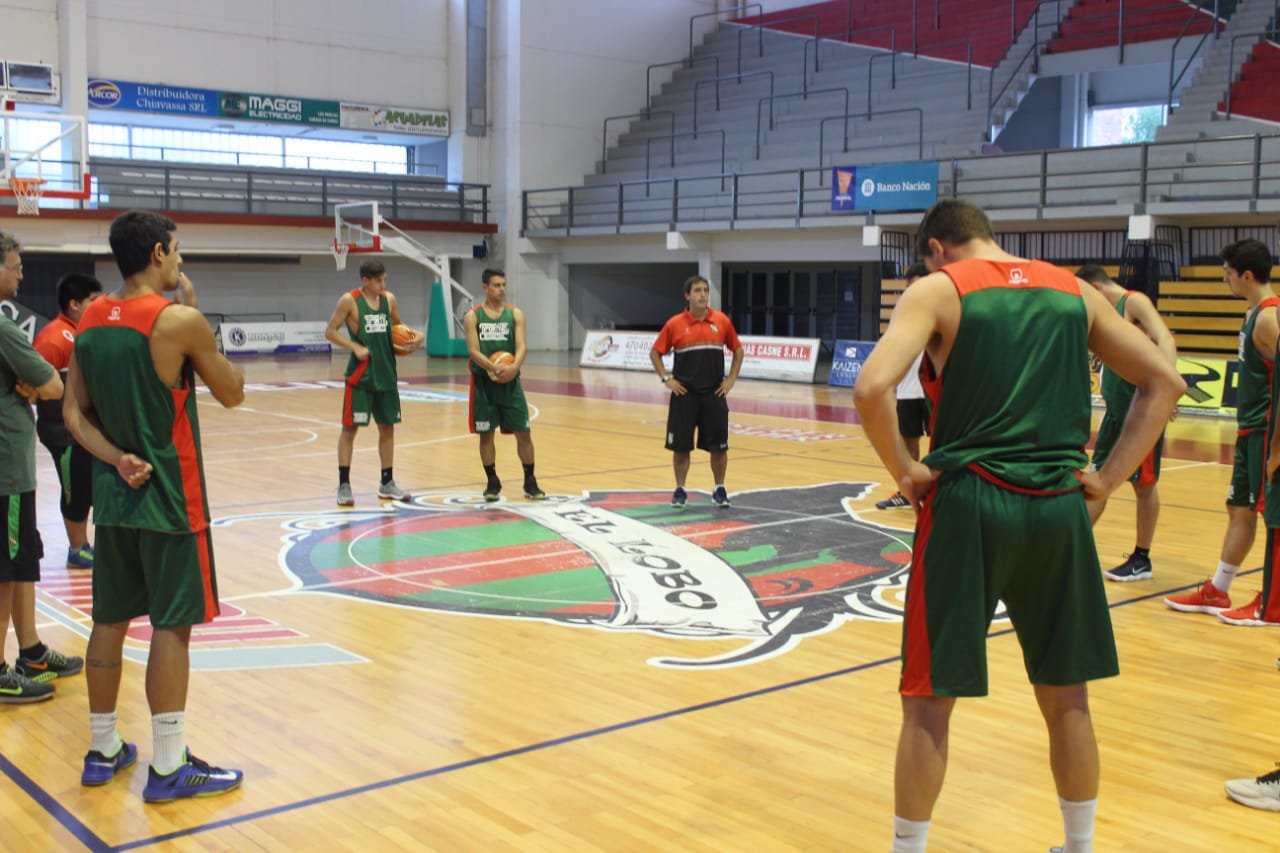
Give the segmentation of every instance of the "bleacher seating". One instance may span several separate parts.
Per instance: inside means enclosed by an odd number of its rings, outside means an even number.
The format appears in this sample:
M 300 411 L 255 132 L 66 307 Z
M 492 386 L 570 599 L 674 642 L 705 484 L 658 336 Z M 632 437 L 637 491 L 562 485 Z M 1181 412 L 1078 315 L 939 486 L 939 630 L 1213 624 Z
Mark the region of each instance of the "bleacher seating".
M 1262 42 L 1255 45 L 1248 61 L 1241 67 L 1238 80 L 1231 85 L 1230 113 L 1273 122 L 1280 122 L 1280 99 L 1277 95 L 1277 88 L 1280 84 L 1280 46 L 1270 42 Z M 1218 104 L 1219 111 L 1226 113 L 1228 105 L 1223 101 Z
M 1015 22 L 1019 31 L 1027 22 L 1039 0 L 1015 0 L 1012 17 L 1009 3 L 986 0 L 951 0 L 935 21 L 933 14 L 913 9 L 913 4 L 896 0 L 859 0 L 851 4 L 845 0 L 830 0 L 757 16 L 738 18 L 740 24 L 761 24 L 772 29 L 813 36 L 815 15 L 819 34 L 824 38 L 843 39 L 851 28 L 853 43 L 885 49 L 890 47 L 890 26 L 896 33 L 897 50 L 912 50 L 913 18 L 916 26 L 916 48 L 925 56 L 964 62 L 969 55 L 960 42 L 972 44 L 974 64 L 990 68 L 1004 56 L 1012 41 L 1011 25 Z
M 1182 0 L 1124 0 L 1123 44 L 1173 39 L 1182 34 L 1197 35 L 1209 31 L 1214 24 L 1212 14 L 1197 10 Z M 1113 0 L 1077 0 L 1060 25 L 1058 33 L 1048 46 L 1045 52 L 1054 54 L 1116 45 L 1120 23 L 1119 16 L 1121 4 Z

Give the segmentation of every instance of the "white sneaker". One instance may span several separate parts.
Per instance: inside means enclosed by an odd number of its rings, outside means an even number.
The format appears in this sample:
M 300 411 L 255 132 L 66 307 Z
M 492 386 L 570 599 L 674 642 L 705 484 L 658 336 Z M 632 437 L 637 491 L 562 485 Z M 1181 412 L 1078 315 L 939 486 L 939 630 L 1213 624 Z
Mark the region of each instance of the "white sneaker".
M 1234 779 L 1225 783 L 1225 790 L 1228 797 L 1241 804 L 1258 809 L 1276 812 L 1280 811 L 1280 770 L 1276 770 L 1255 778 Z
M 386 500 L 407 500 L 411 497 L 409 493 L 399 488 L 393 480 L 380 485 L 378 492 L 378 498 Z
M 336 502 L 338 506 L 353 506 L 355 502 L 352 490 L 349 483 L 343 483 L 338 486 Z

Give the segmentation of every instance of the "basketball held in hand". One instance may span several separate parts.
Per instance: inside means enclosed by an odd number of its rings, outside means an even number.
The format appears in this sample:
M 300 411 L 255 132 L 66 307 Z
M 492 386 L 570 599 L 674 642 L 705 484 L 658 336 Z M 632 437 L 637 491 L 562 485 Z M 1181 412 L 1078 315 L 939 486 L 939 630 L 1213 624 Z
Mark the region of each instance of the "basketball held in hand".
M 392 343 L 394 351 L 397 356 L 403 356 L 409 354 L 411 351 L 412 342 L 418 334 L 410 327 L 403 324 L 392 325 L 391 332 Z
M 514 357 L 511 353 L 504 351 L 497 351 L 488 356 L 490 361 L 496 366 L 506 365 L 514 362 Z M 508 383 L 516 377 L 517 371 L 506 371 L 501 377 L 492 371 L 488 371 L 488 374 L 491 379 L 502 384 Z

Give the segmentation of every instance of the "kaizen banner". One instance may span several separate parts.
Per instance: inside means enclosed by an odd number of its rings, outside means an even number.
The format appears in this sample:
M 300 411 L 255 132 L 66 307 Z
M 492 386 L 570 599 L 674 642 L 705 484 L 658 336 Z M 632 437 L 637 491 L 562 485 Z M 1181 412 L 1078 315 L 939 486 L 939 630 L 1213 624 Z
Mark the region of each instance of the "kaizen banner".
M 836 211 L 901 210 L 925 210 L 937 201 L 938 162 L 924 162 L 867 166 L 834 167 L 832 177 L 832 193 L 831 210 Z
M 836 340 L 828 384 L 833 386 L 848 387 L 853 386 L 867 357 L 874 347 L 874 342 L 844 340 Z
M 739 336 L 744 350 L 744 362 L 739 377 L 812 383 L 821 344 L 817 339 L 751 336 Z M 649 354 L 658 333 L 593 330 L 586 333 L 580 356 L 580 366 L 653 371 Z M 669 353 L 664 359 L 664 363 L 670 370 L 672 358 Z M 726 372 L 733 357 L 726 351 Z

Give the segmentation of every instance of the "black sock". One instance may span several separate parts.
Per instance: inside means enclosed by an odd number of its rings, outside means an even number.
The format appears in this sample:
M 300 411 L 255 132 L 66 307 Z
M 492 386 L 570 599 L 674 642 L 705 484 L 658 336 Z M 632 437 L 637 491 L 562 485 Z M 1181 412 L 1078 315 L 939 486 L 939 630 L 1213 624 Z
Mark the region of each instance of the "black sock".
M 1135 546 L 1133 553 L 1133 556 L 1142 558 L 1149 559 L 1150 548 L 1140 548 Z
M 19 656 L 30 660 L 35 660 L 40 658 L 46 653 L 47 649 L 44 643 L 38 641 L 37 644 L 26 649 L 19 649 Z
M 349 484 L 350 466 L 338 466 L 339 478 L 339 485 Z
M 492 464 L 483 466 L 485 472 L 488 480 L 492 482 L 499 480 L 496 473 L 496 464 Z
M 381 484 L 385 485 L 393 481 L 392 471 L 391 467 L 381 469 Z
M 534 478 L 534 464 L 523 464 L 524 475 L 526 480 L 530 480 Z

